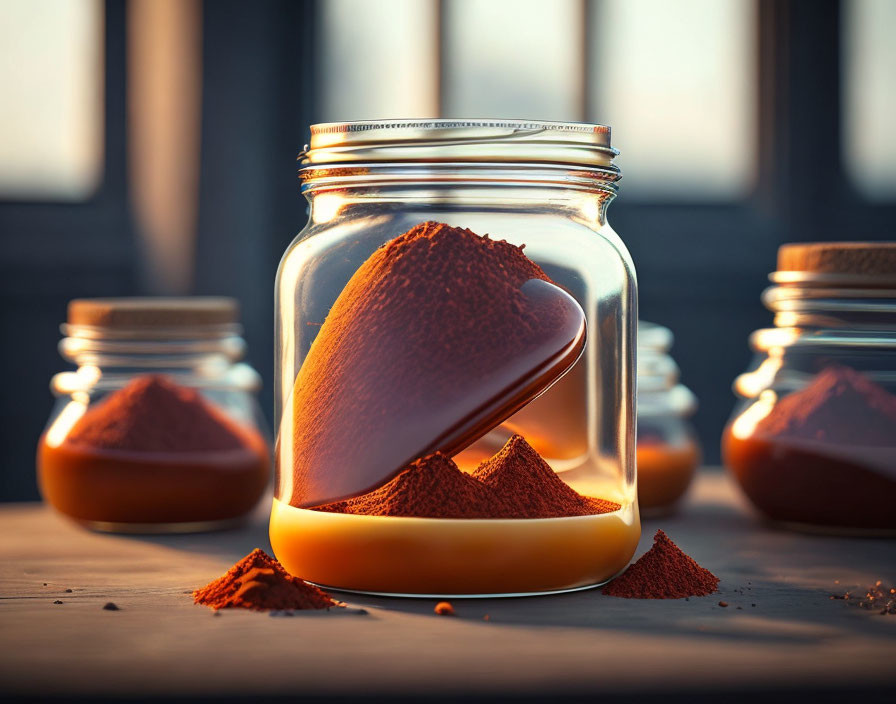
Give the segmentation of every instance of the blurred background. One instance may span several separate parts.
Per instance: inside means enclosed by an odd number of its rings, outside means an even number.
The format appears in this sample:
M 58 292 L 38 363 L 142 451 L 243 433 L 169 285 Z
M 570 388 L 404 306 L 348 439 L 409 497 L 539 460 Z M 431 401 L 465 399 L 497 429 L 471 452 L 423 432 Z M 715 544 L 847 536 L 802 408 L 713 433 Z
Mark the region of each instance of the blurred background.
M 55 350 L 69 298 L 153 294 L 225 294 L 240 299 L 251 362 L 269 382 L 261 402 L 271 411 L 273 280 L 280 254 L 304 224 L 305 203 L 298 191 L 295 160 L 314 121 L 401 117 L 493 117 L 591 121 L 611 125 L 624 178 L 609 218 L 631 251 L 639 274 L 642 318 L 669 326 L 677 336 L 673 354 L 702 405 L 695 420 L 709 462 L 718 462 L 719 436 L 734 403 L 729 384 L 749 363 L 748 333 L 772 321 L 758 301 L 779 244 L 790 240 L 893 239 L 896 216 L 896 3 L 889 0 L 323 0 L 304 2 L 281 0 L 0 0 L 0 330 L 0 367 L 7 370 L 0 399 L 0 500 L 35 499 L 34 449 L 52 405 L 48 379 L 65 366 Z

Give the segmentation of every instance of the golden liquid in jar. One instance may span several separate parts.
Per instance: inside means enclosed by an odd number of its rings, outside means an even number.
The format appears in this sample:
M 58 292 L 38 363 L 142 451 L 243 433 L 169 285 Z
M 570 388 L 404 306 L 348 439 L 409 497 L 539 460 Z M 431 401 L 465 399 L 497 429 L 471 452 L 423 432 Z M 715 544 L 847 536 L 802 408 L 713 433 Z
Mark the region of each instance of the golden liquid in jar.
M 335 589 L 384 594 L 437 596 L 538 593 L 579 588 L 606 582 L 628 565 L 641 535 L 636 506 L 630 504 L 613 513 L 551 519 L 440 519 L 350 515 L 301 509 L 273 499 L 269 536 L 274 552 L 286 570 L 309 581 Z

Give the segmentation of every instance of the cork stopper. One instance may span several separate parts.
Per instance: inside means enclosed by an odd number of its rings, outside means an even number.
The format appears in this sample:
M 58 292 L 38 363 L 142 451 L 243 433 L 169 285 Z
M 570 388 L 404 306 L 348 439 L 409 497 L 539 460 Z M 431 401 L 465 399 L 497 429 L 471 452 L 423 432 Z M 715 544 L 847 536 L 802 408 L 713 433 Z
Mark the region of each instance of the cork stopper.
M 200 325 L 220 325 L 233 324 L 239 322 L 239 306 L 235 299 L 224 297 L 188 297 L 176 298 L 154 297 L 75 299 L 68 304 L 68 324 L 112 328 L 177 328 Z
M 785 244 L 778 249 L 778 272 L 796 272 L 864 277 L 891 277 L 896 281 L 896 242 L 816 242 Z

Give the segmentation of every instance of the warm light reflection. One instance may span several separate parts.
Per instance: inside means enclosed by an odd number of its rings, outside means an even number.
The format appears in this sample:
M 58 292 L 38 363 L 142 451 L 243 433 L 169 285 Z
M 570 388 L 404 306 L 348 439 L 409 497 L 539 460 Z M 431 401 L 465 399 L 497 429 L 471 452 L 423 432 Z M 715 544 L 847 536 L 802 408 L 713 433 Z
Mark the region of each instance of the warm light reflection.
M 735 438 L 742 439 L 746 439 L 751 437 L 759 423 L 772 411 L 777 400 L 777 394 L 771 390 L 765 390 L 759 396 L 759 398 L 733 421 L 730 432 Z
M 99 380 L 102 375 L 101 371 L 98 367 L 91 365 L 86 365 L 81 367 L 75 372 L 62 372 L 55 375 L 52 381 L 52 387 L 55 393 L 69 395 L 77 392 L 81 392 L 93 388 Z M 73 339 L 69 337 L 69 342 Z
M 83 392 L 77 392 L 72 395 L 72 400 L 68 403 L 57 417 L 46 433 L 45 442 L 48 447 L 58 447 L 65 439 L 73 427 L 85 412 L 89 401 L 88 395 Z
M 761 351 L 767 351 L 771 354 L 774 348 L 784 348 L 789 346 L 796 342 L 800 336 L 800 329 L 790 327 L 788 328 L 769 328 L 756 331 L 751 337 L 751 343 L 754 349 Z
M 757 369 L 752 372 L 739 375 L 735 381 L 734 387 L 737 394 L 747 398 L 754 398 L 771 385 L 783 364 L 782 351 L 777 349 L 777 354 L 772 354 L 761 363 Z
M 327 223 L 335 219 L 347 201 L 339 194 L 322 193 L 315 196 L 313 200 L 311 211 L 311 218 L 314 223 L 318 224 Z
M 600 223 L 601 219 L 601 207 L 603 202 L 603 198 L 589 198 L 583 202 L 582 207 L 583 214 L 587 222 L 592 223 Z
M 286 398 L 278 428 L 275 449 L 275 463 L 278 486 L 277 491 L 277 496 L 286 497 L 292 497 L 294 486 L 294 478 L 293 469 L 295 461 L 293 448 L 294 406 L 292 392 Z

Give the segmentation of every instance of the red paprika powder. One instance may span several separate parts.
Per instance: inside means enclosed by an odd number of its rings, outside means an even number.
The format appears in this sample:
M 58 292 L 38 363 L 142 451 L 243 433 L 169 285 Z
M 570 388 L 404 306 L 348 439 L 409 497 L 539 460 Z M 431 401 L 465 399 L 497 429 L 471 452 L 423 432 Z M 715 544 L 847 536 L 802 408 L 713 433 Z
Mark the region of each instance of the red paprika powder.
M 513 518 L 517 519 L 554 518 L 608 513 L 619 509 L 620 505 L 614 502 L 582 496 L 560 479 L 547 463 L 518 435 L 514 435 L 497 455 L 482 464 L 472 476 L 461 471 L 452 460 L 439 453 L 417 460 L 387 484 L 372 492 L 354 498 L 317 507 L 320 511 L 366 515 L 416 517 L 423 518 Z
M 482 463 L 473 475 L 498 495 L 506 498 L 511 511 L 501 517 L 530 519 L 588 515 L 611 512 L 620 509 L 620 504 L 580 495 L 560 478 L 542 457 L 520 435 L 514 434 L 496 455 Z
M 621 575 L 602 588 L 603 593 L 614 597 L 646 599 L 678 599 L 693 596 L 706 596 L 716 591 L 719 581 L 717 577 L 699 565 L 675 545 L 661 529 L 655 533 L 653 546 Z
M 48 440 L 49 430 L 41 439 L 38 450 L 38 469 L 42 493 L 46 500 L 63 513 L 87 523 L 111 524 L 200 523 L 238 518 L 250 511 L 262 494 L 268 478 L 269 461 L 266 442 L 256 430 L 239 425 L 203 399 L 197 390 L 183 387 L 162 376 L 144 374 L 87 409 L 60 441 Z
M 725 461 L 750 499 L 763 514 L 774 520 L 804 524 L 869 529 L 896 529 L 896 474 L 893 469 L 896 458 L 896 397 L 860 373 L 848 367 L 833 365 L 824 369 L 804 388 L 778 399 L 745 435 L 735 419 L 726 431 L 722 442 Z
M 570 367 L 584 348 L 584 314 L 573 298 L 551 283 L 543 271 L 523 254 L 522 248 L 441 223 L 425 222 L 381 246 L 358 268 L 333 304 L 298 373 L 281 428 L 280 443 L 291 442 L 278 457 L 292 466 L 279 466 L 281 499 L 299 507 L 356 495 L 376 487 L 415 460 L 438 451 L 450 456 L 510 416 Z
M 365 515 L 396 516 L 430 518 L 488 518 L 505 515 L 512 510 L 504 498 L 492 491 L 476 479 L 461 471 L 452 460 L 438 452 L 414 462 L 388 483 L 372 492 L 347 500 L 318 507 L 322 511 Z
M 321 590 L 287 573 L 278 561 L 259 549 L 255 550 L 235 564 L 227 573 L 205 586 L 193 592 L 194 603 L 208 606 L 216 610 L 224 608 L 243 608 L 255 610 L 296 610 L 325 609 L 341 605 Z

